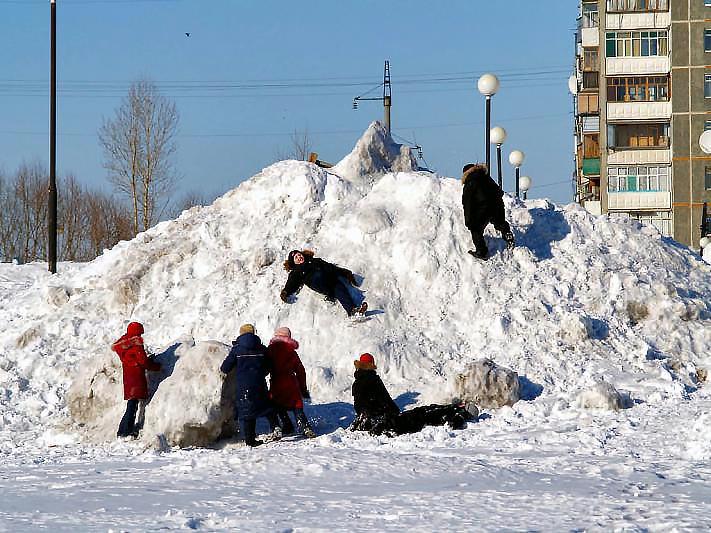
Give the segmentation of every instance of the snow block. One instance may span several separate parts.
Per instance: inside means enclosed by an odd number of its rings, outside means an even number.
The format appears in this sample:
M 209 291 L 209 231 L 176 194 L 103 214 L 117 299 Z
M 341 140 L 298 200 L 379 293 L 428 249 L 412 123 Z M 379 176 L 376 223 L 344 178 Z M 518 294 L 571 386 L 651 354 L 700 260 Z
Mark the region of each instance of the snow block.
M 116 304 L 120 307 L 132 307 L 138 302 L 140 291 L 140 283 L 133 277 L 125 277 L 116 282 L 113 288 L 114 299 Z
M 223 437 L 231 436 L 233 428 L 235 398 L 234 371 L 227 378 L 219 369 L 222 362 L 229 352 L 227 345 L 214 341 L 205 341 L 181 351 L 170 375 L 161 381 L 146 409 L 145 423 L 142 433 L 142 438 L 152 440 L 158 435 L 163 434 L 169 445 L 182 447 L 195 446 L 205 446 Z
M 517 373 L 509 369 L 496 365 L 491 359 L 484 359 L 473 362 L 464 373 L 458 375 L 455 381 L 455 393 L 460 400 L 477 405 L 481 408 L 498 408 L 506 405 L 511 406 L 520 399 L 520 392 L 519 377 Z
M 56 307 L 60 307 L 69 301 L 70 295 L 69 291 L 65 287 L 61 286 L 48 286 L 46 290 L 46 294 L 47 302 L 52 305 Z
M 619 410 L 625 408 L 625 402 L 623 397 L 617 389 L 609 383 L 604 381 L 600 381 L 590 388 L 582 391 L 578 394 L 576 402 L 580 408 L 589 409 Z

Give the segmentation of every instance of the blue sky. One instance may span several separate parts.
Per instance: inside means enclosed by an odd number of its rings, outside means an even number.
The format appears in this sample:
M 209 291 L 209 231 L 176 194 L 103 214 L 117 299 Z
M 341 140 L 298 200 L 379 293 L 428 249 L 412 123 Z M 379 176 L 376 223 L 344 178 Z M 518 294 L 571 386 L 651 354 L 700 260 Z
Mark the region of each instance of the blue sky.
M 493 124 L 506 127 L 509 137 L 504 147 L 504 189 L 513 190 L 512 171 L 505 158 L 511 149 L 521 149 L 528 155 L 522 171 L 535 181 L 530 195 L 568 203 L 572 197 L 572 102 L 566 86 L 572 63 L 576 3 L 565 0 L 496 0 L 398 1 L 156 0 L 58 0 L 58 173 L 74 173 L 81 182 L 109 190 L 96 133 L 104 117 L 111 117 L 132 80 L 150 78 L 177 106 L 181 115 L 176 164 L 183 177 L 178 194 L 193 190 L 215 195 L 224 192 L 271 163 L 290 148 L 292 132 L 308 129 L 313 148 L 323 160 L 336 162 L 349 152 L 371 120 L 382 118 L 381 102 L 364 102 L 353 111 L 352 98 L 382 83 L 383 60 L 390 60 L 393 90 L 392 133 L 422 146 L 426 163 L 442 175 L 458 176 L 464 162 L 484 159 L 483 99 L 476 89 L 476 78 L 488 71 L 501 77 L 501 90 L 493 99 Z M 10 174 L 24 161 L 48 161 L 49 0 L 0 0 L 0 168 Z

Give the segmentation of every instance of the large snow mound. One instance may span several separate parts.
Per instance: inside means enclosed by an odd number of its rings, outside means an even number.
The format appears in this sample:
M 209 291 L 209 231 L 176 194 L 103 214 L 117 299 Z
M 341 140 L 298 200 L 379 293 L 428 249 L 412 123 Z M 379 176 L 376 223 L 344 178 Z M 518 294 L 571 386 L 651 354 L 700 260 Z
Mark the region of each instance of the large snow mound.
M 306 162 L 286 161 L 273 164 L 205 208 L 194 208 L 106 251 L 90 264 L 61 265 L 59 275 L 47 276 L 40 265 L 0 265 L 0 311 L 4 326 L 0 334 L 0 400 L 4 448 L 15 446 L 43 426 L 59 422 L 66 413 L 66 393 L 77 372 L 107 356 L 110 343 L 122 334 L 129 320 L 145 323 L 145 342 L 156 352 L 163 352 L 181 337 L 230 344 L 242 322 L 253 322 L 265 343 L 276 326 L 288 325 L 298 340 L 314 402 L 349 402 L 354 358 L 366 350 L 374 354 L 382 377 L 395 395 L 418 391 L 417 401 L 441 401 L 452 396 L 447 380 L 483 357 L 518 372 L 523 400 L 513 406 L 522 413 L 576 405 L 576 393 L 603 380 L 641 403 L 686 396 L 696 385 L 696 372 L 711 351 L 711 267 L 688 249 L 633 220 L 592 216 L 577 205 L 557 206 L 545 200 L 521 201 L 505 196 L 506 212 L 518 244 L 510 253 L 490 226 L 487 237 L 493 256 L 488 262 L 475 261 L 467 252 L 472 240 L 463 223 L 460 180 L 399 168 L 406 152 L 387 144 L 380 125 L 373 124 L 351 155 L 332 169 L 322 169 Z M 278 299 L 286 277 L 281 263 L 291 248 L 315 248 L 317 255 L 360 273 L 371 316 L 363 323 L 353 323 L 340 308 L 305 288 L 291 306 Z M 162 409 L 186 409 L 180 402 L 165 402 Z M 362 154 L 391 154 L 362 162 Z M 118 392 L 116 409 L 122 409 L 122 398 Z

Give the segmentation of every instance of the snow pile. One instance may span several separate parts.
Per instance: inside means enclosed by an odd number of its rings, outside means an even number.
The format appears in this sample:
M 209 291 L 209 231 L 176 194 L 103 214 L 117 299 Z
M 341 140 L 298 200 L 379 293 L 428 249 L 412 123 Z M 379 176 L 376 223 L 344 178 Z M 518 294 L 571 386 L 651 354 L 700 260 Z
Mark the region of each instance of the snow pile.
M 625 403 L 621 394 L 611 384 L 604 381 L 600 381 L 594 385 L 580 392 L 577 398 L 577 404 L 580 408 L 589 409 L 594 409 L 619 410 L 625 407 Z
M 365 179 L 372 179 L 377 176 L 390 172 L 409 172 L 416 171 L 418 167 L 416 159 L 409 147 L 395 143 L 388 134 L 384 126 L 378 122 L 374 122 L 357 143 L 352 152 L 332 168 L 333 172 L 346 179 L 354 181 Z
M 481 408 L 496 408 L 513 405 L 520 399 L 519 384 L 519 377 L 516 372 L 499 366 L 489 359 L 484 359 L 473 363 L 467 368 L 466 372 L 458 375 L 455 381 L 456 396 L 463 401 L 474 404 Z
M 636 401 L 653 403 L 687 396 L 698 384 L 695 372 L 711 349 L 711 267 L 690 251 L 632 220 L 593 216 L 577 205 L 557 206 L 545 200 L 520 201 L 505 196 L 507 214 L 518 244 L 510 253 L 490 226 L 486 237 L 493 256 L 488 262 L 475 261 L 466 252 L 472 240 L 462 221 L 460 180 L 412 171 L 412 158 L 384 140 L 381 128 L 374 124 L 339 166 L 326 170 L 304 162 L 288 161 L 274 164 L 206 207 L 189 209 L 176 220 L 164 222 L 85 265 L 61 265 L 59 275 L 49 277 L 42 266 L 0 265 L 0 312 L 5 326 L 0 333 L 0 450 L 22 445 L 45 426 L 58 422 L 66 413 L 66 389 L 81 370 L 90 367 L 116 392 L 114 400 L 86 409 L 110 413 L 90 437 L 112 433 L 123 409 L 117 359 L 109 361 L 108 345 L 122 334 L 131 319 L 145 324 L 145 341 L 153 353 L 164 353 L 185 336 L 195 339 L 195 357 L 212 368 L 220 357 L 208 349 L 233 340 L 241 323 L 254 323 L 265 344 L 276 326 L 290 326 L 298 343 L 315 405 L 349 403 L 354 359 L 365 350 L 375 355 L 379 372 L 393 394 L 425 403 L 446 401 L 456 394 L 448 382 L 482 357 L 518 373 L 523 401 L 512 406 L 522 417 L 548 416 L 552 406 L 570 402 L 570 390 L 581 390 L 598 378 L 630 393 Z M 281 265 L 289 250 L 304 247 L 361 275 L 370 311 L 365 323 L 352 322 L 339 307 L 304 288 L 294 304 L 283 304 L 278 295 L 287 277 Z M 196 419 L 209 419 L 222 387 L 215 375 L 183 373 L 177 365 L 174 374 L 160 384 L 154 402 L 166 391 L 159 422 L 148 408 L 145 421 L 164 433 L 197 396 L 177 392 L 210 387 L 198 401 Z M 327 420 L 326 428 L 348 422 Z M 97 384 L 83 383 L 84 394 Z

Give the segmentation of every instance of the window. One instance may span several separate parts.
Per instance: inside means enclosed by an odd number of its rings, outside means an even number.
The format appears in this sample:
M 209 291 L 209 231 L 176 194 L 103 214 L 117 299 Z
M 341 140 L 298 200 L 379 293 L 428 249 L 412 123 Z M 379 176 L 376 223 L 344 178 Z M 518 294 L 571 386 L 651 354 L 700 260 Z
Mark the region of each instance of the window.
M 670 191 L 670 186 L 669 175 L 670 167 L 666 166 L 630 166 L 626 167 L 608 167 L 608 192 L 665 192 Z
M 632 31 L 606 32 L 606 53 L 607 57 L 635 57 L 664 56 L 668 56 L 668 33 L 665 29 L 658 31 Z
M 584 50 L 583 55 L 583 71 L 598 71 L 598 49 L 592 50 Z
M 704 48 L 705 52 L 711 52 L 711 29 L 705 29 L 704 34 Z
M 652 124 L 640 124 L 608 125 L 608 146 L 611 148 L 620 148 L 624 149 L 629 148 L 669 148 L 669 124 L 664 124 L 654 123 Z
M 711 98 L 711 74 L 705 74 L 704 79 L 704 97 L 707 98 Z
M 607 0 L 607 10 L 613 12 L 618 11 L 664 11 L 668 10 L 668 0 Z M 705 0 L 708 6 L 711 0 Z
M 600 158 L 599 138 L 599 134 L 594 134 L 592 135 L 583 135 L 583 158 Z
M 607 78 L 607 97 L 609 102 L 650 101 L 669 101 L 669 95 L 668 91 L 669 83 L 669 78 L 665 76 L 645 76 L 641 77 L 631 77 Z
M 595 89 L 599 88 L 599 72 L 596 71 L 592 72 L 583 72 L 583 78 L 582 89 Z
M 707 166 L 706 168 L 705 166 L 705 189 L 707 190 L 711 190 L 711 167 Z
M 593 3 L 582 4 L 582 28 L 591 28 L 599 26 L 599 15 L 597 3 Z

